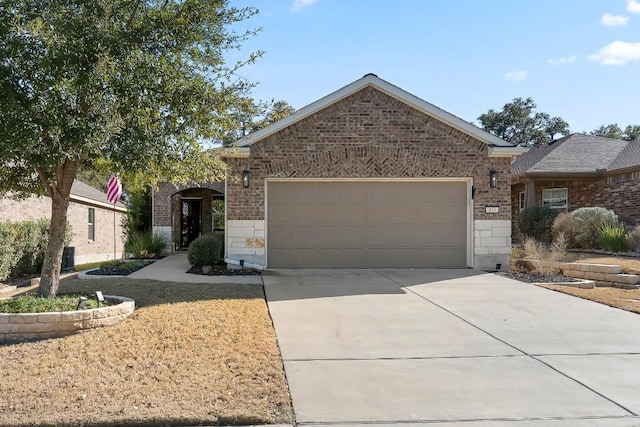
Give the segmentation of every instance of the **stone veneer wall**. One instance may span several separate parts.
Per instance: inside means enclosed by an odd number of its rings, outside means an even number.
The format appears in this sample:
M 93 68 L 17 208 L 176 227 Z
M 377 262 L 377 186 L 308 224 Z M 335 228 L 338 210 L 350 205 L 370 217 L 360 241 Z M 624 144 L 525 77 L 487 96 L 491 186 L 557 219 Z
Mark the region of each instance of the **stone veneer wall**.
M 491 270 L 495 268 L 497 263 L 501 264 L 501 270 L 509 270 L 511 249 L 511 220 L 474 220 L 474 268 L 486 270 Z
M 227 244 L 225 257 L 235 260 L 244 260 L 248 263 L 252 263 L 264 266 L 266 265 L 265 236 L 265 220 L 229 220 L 226 225 L 226 236 Z
M 0 313 L 0 343 L 16 341 L 50 338 L 66 336 L 86 330 L 116 324 L 132 314 L 135 308 L 135 301 L 129 298 L 117 296 L 108 296 L 104 298 L 119 304 L 93 309 L 64 312 L 13 314 Z
M 229 255 L 240 250 L 242 243 L 231 221 L 265 221 L 265 179 L 270 177 L 321 178 L 365 178 L 448 177 L 473 178 L 475 190 L 474 220 L 511 221 L 510 179 L 510 158 L 488 158 L 488 145 L 408 106 L 372 87 L 368 87 L 252 145 L 250 158 L 228 158 L 227 203 L 227 251 Z M 265 245 L 264 239 L 259 233 L 245 238 L 245 249 L 252 245 Z M 498 171 L 498 188 L 489 188 L 489 170 Z M 241 180 L 242 170 L 250 170 L 250 188 L 242 188 Z M 485 205 L 499 205 L 500 214 L 485 214 Z
M 71 200 L 68 210 L 68 223 L 72 226 L 73 237 L 69 246 L 75 247 L 75 264 L 80 264 L 110 260 L 114 258 L 114 211 L 103 206 L 81 203 Z M 7 198 L 0 199 L 0 220 L 18 222 L 16 221 L 36 220 L 44 218 L 51 219 L 51 201 L 49 197 L 43 196 L 32 196 L 20 201 Z M 125 214 L 117 210 L 115 214 L 116 252 L 116 258 L 122 258 L 124 251 L 124 238 L 122 220 Z M 88 240 L 88 208 L 95 208 L 95 225 L 94 240 Z

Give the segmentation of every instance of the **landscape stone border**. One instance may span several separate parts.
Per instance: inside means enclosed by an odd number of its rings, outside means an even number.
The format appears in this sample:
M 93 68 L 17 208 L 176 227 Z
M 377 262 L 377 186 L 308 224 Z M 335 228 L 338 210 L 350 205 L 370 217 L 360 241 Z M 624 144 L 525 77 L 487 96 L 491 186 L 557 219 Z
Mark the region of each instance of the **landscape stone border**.
M 110 295 L 105 295 L 104 299 L 118 304 L 93 309 L 61 312 L 33 313 L 0 313 L 0 343 L 63 337 L 87 330 L 116 324 L 132 314 L 135 308 L 135 300 L 126 297 Z

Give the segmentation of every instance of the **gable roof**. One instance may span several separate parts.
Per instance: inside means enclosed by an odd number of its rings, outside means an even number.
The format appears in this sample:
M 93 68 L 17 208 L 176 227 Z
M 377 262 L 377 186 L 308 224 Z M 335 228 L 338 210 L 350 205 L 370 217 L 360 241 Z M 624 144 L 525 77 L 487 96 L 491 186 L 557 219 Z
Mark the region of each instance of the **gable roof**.
M 291 115 L 253 133 L 237 141 L 233 145 L 237 147 L 249 147 L 253 144 L 351 95 L 367 87 L 372 87 L 418 110 L 447 124 L 452 127 L 484 142 L 490 146 L 490 155 L 498 156 L 518 155 L 526 151 L 526 148 L 517 147 L 512 144 L 485 131 L 468 122 L 393 85 L 373 74 L 368 74 L 360 79 L 298 110 Z
M 605 173 L 633 167 L 640 167 L 640 141 L 625 141 L 581 134 L 572 134 L 549 144 L 532 148 L 526 153 L 517 158 L 512 164 L 512 172 L 513 176 L 543 174 L 563 174 L 592 175 Z
M 108 203 L 106 197 L 108 196 L 104 192 L 76 179 L 72 184 L 71 193 L 71 199 L 78 202 L 88 203 L 114 209 L 113 203 Z M 116 210 L 125 211 L 126 209 L 125 205 L 119 201 L 115 206 Z

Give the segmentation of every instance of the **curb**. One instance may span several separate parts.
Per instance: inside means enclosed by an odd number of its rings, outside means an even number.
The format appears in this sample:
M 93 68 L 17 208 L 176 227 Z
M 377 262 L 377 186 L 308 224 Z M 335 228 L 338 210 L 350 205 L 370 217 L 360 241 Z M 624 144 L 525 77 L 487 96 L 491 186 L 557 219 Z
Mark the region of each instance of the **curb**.
M 537 286 L 544 285 L 548 286 L 553 285 L 572 287 L 586 289 L 592 289 L 596 287 L 595 281 L 591 280 L 579 280 L 581 281 L 563 282 L 538 282 L 532 283 Z

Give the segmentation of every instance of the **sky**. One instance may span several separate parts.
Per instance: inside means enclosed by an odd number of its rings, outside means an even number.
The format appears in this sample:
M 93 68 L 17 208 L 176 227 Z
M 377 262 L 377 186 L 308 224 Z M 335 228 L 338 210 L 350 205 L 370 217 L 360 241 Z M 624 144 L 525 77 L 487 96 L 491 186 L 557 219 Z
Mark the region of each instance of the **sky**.
M 265 100 L 284 100 L 299 109 L 347 85 L 368 73 L 372 73 L 416 96 L 468 121 L 477 123 L 477 117 L 490 109 L 499 110 L 516 97 L 533 98 L 541 112 L 561 117 L 569 123 L 572 132 L 587 132 L 605 124 L 616 123 L 621 126 L 640 124 L 640 0 L 230 0 L 233 7 L 251 6 L 260 9 L 258 14 L 234 27 L 237 32 L 249 28 L 262 28 L 258 35 L 245 42 L 242 50 L 229 52 L 228 61 L 242 60 L 250 51 L 263 50 L 266 54 L 255 63 L 239 69 L 236 75 L 258 84 L 253 91 L 254 98 Z

